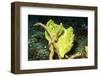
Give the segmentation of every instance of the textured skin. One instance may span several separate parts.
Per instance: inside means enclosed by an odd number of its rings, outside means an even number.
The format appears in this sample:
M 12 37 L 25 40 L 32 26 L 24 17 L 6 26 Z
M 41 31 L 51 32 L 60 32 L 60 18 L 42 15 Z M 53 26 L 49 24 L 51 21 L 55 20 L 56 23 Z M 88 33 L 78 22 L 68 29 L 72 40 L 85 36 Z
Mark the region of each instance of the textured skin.
M 74 38 L 73 29 L 72 27 L 67 28 L 69 29 L 64 29 L 64 32 L 58 40 L 58 43 L 57 41 L 56 45 L 59 50 L 58 51 L 61 58 L 63 58 L 65 54 L 69 52 L 71 49 L 73 45 Z
M 58 55 L 59 59 L 63 58 L 65 54 L 69 52 L 71 49 L 73 45 L 74 37 L 73 29 L 74 28 L 70 27 L 67 29 L 64 28 L 62 24 L 62 23 L 59 25 L 54 23 L 53 20 L 49 20 L 46 25 L 46 27 L 49 32 L 49 35 L 47 31 L 45 31 L 45 37 L 48 41 L 50 52 L 51 50 L 50 57 L 48 58 L 52 59 L 53 57 L 54 52 L 56 52 Z

